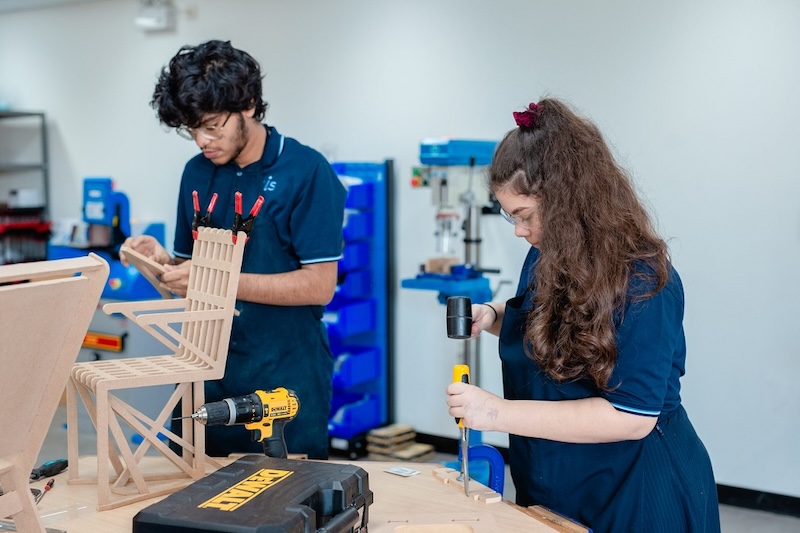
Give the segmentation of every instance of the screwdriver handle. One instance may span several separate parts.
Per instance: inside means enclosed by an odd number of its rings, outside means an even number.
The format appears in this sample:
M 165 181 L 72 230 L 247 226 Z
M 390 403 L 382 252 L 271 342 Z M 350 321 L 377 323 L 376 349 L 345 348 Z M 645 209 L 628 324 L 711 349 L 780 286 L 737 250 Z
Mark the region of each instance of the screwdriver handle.
M 470 373 L 469 366 L 465 364 L 456 364 L 453 368 L 453 382 L 461 382 L 469 384 L 470 382 Z M 464 426 L 462 421 L 460 417 L 456 417 L 455 420 L 458 425 L 458 427 L 463 428 Z
M 51 477 L 58 474 L 67 468 L 69 462 L 65 459 L 57 459 L 46 462 L 39 467 L 32 470 L 30 477 L 31 480 L 37 480 L 46 477 Z

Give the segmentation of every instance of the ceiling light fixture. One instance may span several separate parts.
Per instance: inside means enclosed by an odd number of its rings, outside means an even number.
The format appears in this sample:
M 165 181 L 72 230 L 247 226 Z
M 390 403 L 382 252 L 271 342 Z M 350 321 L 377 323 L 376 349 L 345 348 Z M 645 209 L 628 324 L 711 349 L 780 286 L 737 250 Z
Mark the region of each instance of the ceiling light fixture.
M 146 32 L 165 31 L 174 29 L 175 23 L 175 9 L 169 0 L 140 0 L 140 6 L 138 14 L 134 20 L 135 25 Z

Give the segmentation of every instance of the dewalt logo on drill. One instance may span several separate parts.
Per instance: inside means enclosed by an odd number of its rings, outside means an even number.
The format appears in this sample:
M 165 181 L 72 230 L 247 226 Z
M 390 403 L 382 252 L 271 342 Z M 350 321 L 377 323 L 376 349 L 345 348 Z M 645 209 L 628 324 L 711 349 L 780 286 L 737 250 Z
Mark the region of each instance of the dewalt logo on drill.
M 244 504 L 250 501 L 270 487 L 280 483 L 294 472 L 290 471 L 269 469 L 262 469 L 208 500 L 198 506 L 198 508 L 215 508 L 222 511 L 234 511 Z
M 287 403 L 286 405 L 269 406 L 269 411 L 270 417 L 276 417 L 285 416 L 290 414 L 290 407 Z

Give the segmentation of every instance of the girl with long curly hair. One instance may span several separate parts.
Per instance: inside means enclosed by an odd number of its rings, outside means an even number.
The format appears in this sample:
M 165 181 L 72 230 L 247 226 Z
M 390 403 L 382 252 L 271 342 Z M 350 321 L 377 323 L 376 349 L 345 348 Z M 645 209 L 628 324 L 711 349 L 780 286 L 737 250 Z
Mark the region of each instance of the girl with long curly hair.
M 461 418 L 469 429 L 508 432 L 510 467 L 520 506 L 542 505 L 591 527 L 596 532 L 718 532 L 720 528 L 716 486 L 709 456 L 680 402 L 680 380 L 685 368 L 686 346 L 683 328 L 684 298 L 681 280 L 671 263 L 665 242 L 657 235 L 628 175 L 617 163 L 597 127 L 560 100 L 547 98 L 514 115 L 518 127 L 510 131 L 498 146 L 489 171 L 489 186 L 516 235 L 532 245 L 522 269 L 516 297 L 507 301 L 473 305 L 473 338 L 483 331 L 498 335 L 503 374 L 504 399 L 470 384 L 454 383 L 447 387 L 449 415 Z

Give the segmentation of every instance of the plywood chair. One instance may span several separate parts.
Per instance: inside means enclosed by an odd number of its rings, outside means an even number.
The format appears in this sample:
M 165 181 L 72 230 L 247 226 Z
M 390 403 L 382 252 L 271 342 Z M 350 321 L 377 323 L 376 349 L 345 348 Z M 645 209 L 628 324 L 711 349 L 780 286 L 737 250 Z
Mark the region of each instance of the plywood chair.
M 91 254 L 86 257 L 0 266 L 0 402 L 2 406 L 0 440 L 0 486 L 4 490 L 0 500 L 0 518 L 12 516 L 18 531 L 44 531 L 29 489 L 30 476 L 76 359 L 108 276 L 109 265 L 97 255 Z
M 180 402 L 183 416 L 188 416 L 204 403 L 204 381 L 222 379 L 224 374 L 246 234 L 239 231 L 235 244 L 232 231 L 200 227 L 194 244 L 186 298 L 110 303 L 103 308 L 106 313 L 120 313 L 152 335 L 166 346 L 170 354 L 74 364 L 67 390 L 69 483 L 98 483 L 98 510 L 104 510 L 172 492 L 204 476 L 208 462 L 217 467 L 222 466 L 205 454 L 205 434 L 203 425 L 190 419 L 184 420 L 180 437 L 169 429 L 174 407 Z M 81 476 L 78 466 L 78 401 L 80 397 L 97 431 L 97 475 Z M 156 386 L 175 383 L 175 390 L 158 415 L 153 420 L 124 401 L 119 393 L 125 389 Z M 142 471 L 140 463 L 148 450 L 154 450 L 168 459 L 172 470 L 156 474 Z M 144 440 L 134 448 L 123 432 L 123 424 L 140 435 Z M 181 454 L 174 452 L 162 438 L 181 448 Z

